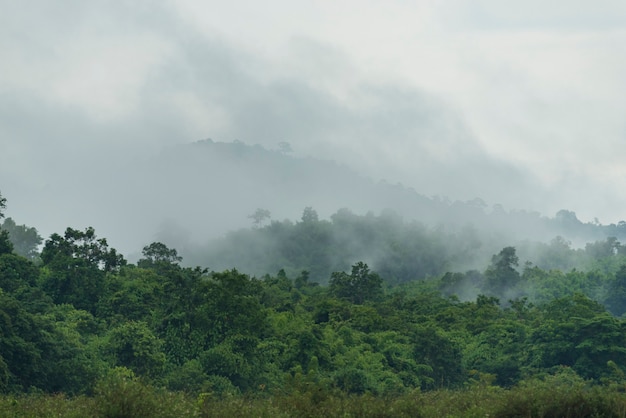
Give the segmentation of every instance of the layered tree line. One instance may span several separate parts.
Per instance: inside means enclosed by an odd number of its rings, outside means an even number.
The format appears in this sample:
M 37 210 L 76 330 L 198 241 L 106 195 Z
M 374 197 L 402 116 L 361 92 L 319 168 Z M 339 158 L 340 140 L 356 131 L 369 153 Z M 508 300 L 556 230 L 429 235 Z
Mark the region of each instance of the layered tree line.
M 250 216 L 254 224 L 252 228 L 238 230 L 202 245 L 186 245 L 181 248 L 188 266 L 200 265 L 220 270 L 236 267 L 241 271 L 259 277 L 283 269 L 289 276 L 296 276 L 303 270 L 309 271 L 311 281 L 326 285 L 333 272 L 349 270 L 355 262 L 364 261 L 379 273 L 387 284 L 394 285 L 441 276 L 448 272 L 461 272 L 484 269 L 491 261 L 491 257 L 505 247 L 515 247 L 517 257 L 522 260 L 522 266 L 516 265 L 517 270 L 523 269 L 529 263 L 544 270 L 557 270 L 561 271 L 603 269 L 596 263 L 612 261 L 611 269 L 616 270 L 626 250 L 615 236 L 602 236 L 608 227 L 581 224 L 572 213 L 566 219 L 573 231 L 583 227 L 598 228 L 593 236 L 601 237 L 577 248 L 563 236 L 557 235 L 547 242 L 509 237 L 492 229 L 482 230 L 470 223 L 460 225 L 442 224 L 432 226 L 412 220 L 406 220 L 397 213 L 389 209 L 377 214 L 370 212 L 362 216 L 344 208 L 331 215 L 329 220 L 320 219 L 315 209 L 307 206 L 298 222 L 271 220 L 271 212 L 260 208 Z M 529 225 L 509 214 L 508 222 L 519 222 L 521 230 Z
M 217 270 L 235 267 L 252 275 L 274 274 L 282 267 L 292 276 L 307 268 L 314 281 L 326 282 L 332 272 L 349 270 L 356 261 L 363 261 L 392 280 L 377 261 L 387 253 L 399 259 L 419 249 L 426 261 L 440 254 L 441 247 L 427 255 L 428 241 L 421 247 L 408 248 L 418 242 L 409 238 L 421 235 L 436 236 L 446 244 L 443 249 L 459 255 L 442 271 L 464 271 L 469 268 L 483 269 L 492 255 L 506 246 L 516 246 L 521 260 L 533 259 L 522 246 L 524 240 L 547 242 L 559 235 L 579 248 L 588 242 L 601 241 L 612 236 L 626 243 L 626 222 L 607 225 L 579 220 L 574 212 L 565 209 L 552 214 L 506 208 L 477 199 L 462 201 L 424 195 L 408 187 L 384 181 L 374 181 L 332 161 L 302 158 L 284 152 L 238 142 L 228 143 L 207 140 L 168 148 L 158 155 L 138 160 L 115 169 L 115 182 L 108 176 L 101 178 L 94 171 L 82 180 L 68 179 L 73 186 L 53 191 L 61 201 L 73 201 L 74 196 L 64 196 L 65 192 L 88 181 L 90 187 L 83 187 L 83 210 L 97 215 L 101 208 L 106 208 L 107 218 L 117 220 L 100 233 L 117 242 L 126 242 L 126 255 L 136 261 L 143 246 L 153 240 L 162 242 L 179 251 L 188 266 L 202 265 Z M 327 237 L 336 245 L 327 254 L 320 250 L 314 261 L 325 265 L 313 265 L 299 250 L 305 251 Z M 305 206 L 312 206 L 320 215 L 318 228 L 305 228 L 299 215 Z M 236 231 L 226 238 L 199 248 L 195 245 L 248 224 L 258 231 Z M 422 272 L 408 267 L 396 273 L 398 280 L 413 280 L 422 276 Z M 317 229 L 318 235 L 307 240 L 305 234 L 310 229 Z M 385 223 L 397 224 L 392 234 L 385 231 Z M 127 192 L 116 187 L 119 180 L 128 183 Z M 463 247 L 453 247 L 455 243 L 463 244 L 470 254 L 462 253 Z M 265 255 L 271 255 L 273 263 L 265 262 Z M 133 216 L 141 216 L 141 222 L 132 222 Z M 277 251 L 258 250 L 267 246 Z M 163 199 L 162 190 L 167 190 L 167 198 Z M 478 249 L 472 239 L 481 243 Z M 298 246 L 291 249 L 292 240 Z M 359 241 L 374 240 L 355 245 Z
M 309 207 L 300 222 L 287 226 L 279 222 L 254 230 L 265 234 L 284 227 L 298 232 L 284 235 L 285 246 L 314 266 L 323 265 L 314 273 L 319 277 L 341 245 L 327 238 L 327 230 L 337 227 L 359 231 L 363 240 L 343 242 L 344 251 L 373 250 L 373 243 L 397 234 L 419 237 L 414 246 L 401 247 L 406 241 L 385 242 L 390 255 L 374 270 L 363 260 L 330 272 L 321 285 L 308 270 L 293 273 L 276 265 L 276 273 L 255 277 L 232 268 L 217 271 L 183 265 L 177 250 L 157 241 L 145 247 L 137 263 L 130 263 L 91 228 L 50 235 L 40 252 L 28 246 L 41 242 L 35 230 L 5 220 L 0 235 L 0 393 L 42 392 L 92 395 L 102 381 L 113 375 L 137 378 L 172 391 L 211 395 L 310 393 L 332 390 L 347 394 L 389 396 L 416 391 L 462 388 L 483 382 L 508 389 L 533 377 L 567 373 L 595 385 L 625 385 L 626 359 L 626 258 L 621 244 L 614 238 L 590 244 L 584 249 L 573 250 L 558 239 L 547 247 L 554 251 L 554 262 L 567 266 L 579 256 L 588 268 L 564 270 L 521 263 L 516 247 L 508 246 L 495 253 L 485 268 L 462 272 L 446 271 L 447 247 L 433 232 L 386 215 L 361 218 L 342 211 L 332 222 L 320 221 Z M 0 199 L 0 217 L 6 201 Z M 401 272 L 412 272 L 409 280 Z

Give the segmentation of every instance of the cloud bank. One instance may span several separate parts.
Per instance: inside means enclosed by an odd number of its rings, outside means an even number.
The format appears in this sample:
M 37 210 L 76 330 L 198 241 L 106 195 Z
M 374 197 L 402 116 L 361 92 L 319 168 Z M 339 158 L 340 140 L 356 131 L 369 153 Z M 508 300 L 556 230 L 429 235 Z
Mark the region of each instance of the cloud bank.
M 400 2 L 296 3 L 283 1 L 230 3 L 177 1 L 141 2 L 82 2 L 67 0 L 55 2 L 34 1 L 6 4 L 0 19 L 0 188 L 9 201 L 8 214 L 39 228 L 46 234 L 71 225 L 93 223 L 95 205 L 81 201 L 81 188 L 90 187 L 85 178 L 108 178 L 122 189 L 142 183 L 118 177 L 115 169 L 157 154 L 165 147 L 209 137 L 222 141 L 239 140 L 275 148 L 279 142 L 289 142 L 296 155 L 333 159 L 373 179 L 400 182 L 426 195 L 443 195 L 462 200 L 480 197 L 489 203 L 553 214 L 562 207 L 576 211 L 584 221 L 597 217 L 605 223 L 623 220 L 625 167 L 620 158 L 626 151 L 625 133 L 626 87 L 626 7 L 614 0 L 591 6 L 588 2 L 527 2 L 511 8 L 495 1 L 421 2 L 417 5 Z

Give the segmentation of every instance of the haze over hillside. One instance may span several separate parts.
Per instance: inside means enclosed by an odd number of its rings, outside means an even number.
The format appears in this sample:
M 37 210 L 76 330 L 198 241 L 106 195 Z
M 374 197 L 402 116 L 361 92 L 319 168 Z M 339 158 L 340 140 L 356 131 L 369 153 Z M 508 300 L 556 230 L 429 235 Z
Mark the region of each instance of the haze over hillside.
M 149 4 L 126 1 L 118 2 L 37 1 L 8 3 L 0 16 L 0 185 L 10 204 L 7 213 L 19 222 L 38 227 L 44 236 L 68 227 L 93 225 L 116 246 L 129 252 L 157 235 L 161 224 L 178 224 L 197 238 L 247 224 L 247 216 L 258 207 L 267 207 L 275 218 L 297 218 L 304 206 L 313 205 L 324 218 L 345 205 L 358 212 L 403 205 L 399 196 L 387 202 L 364 190 L 383 181 L 402 184 L 429 198 L 437 195 L 464 202 L 481 197 L 489 210 L 498 203 L 508 210 L 537 211 L 549 217 L 566 208 L 585 222 L 617 223 L 624 218 L 626 175 L 624 130 L 626 61 L 622 52 L 626 31 L 626 9 L 621 2 L 609 1 L 600 6 L 583 2 L 525 2 L 513 7 L 494 0 L 464 1 L 402 2 L 293 3 L 280 0 L 244 5 L 219 2 L 156 1 Z M 234 167 L 182 151 L 190 141 L 208 137 L 231 144 L 236 140 L 274 150 L 282 142 L 290 142 L 295 160 L 280 160 L 259 151 L 254 156 L 265 163 L 243 158 Z M 353 172 L 326 163 L 305 173 L 311 158 L 335 162 Z M 216 169 L 205 176 L 209 163 Z
M 483 237 L 498 235 L 497 246 L 522 240 L 548 241 L 559 235 L 577 245 L 611 236 L 621 236 L 623 232 L 619 227 L 604 229 L 580 222 L 573 212 L 562 211 L 557 218 L 523 210 L 508 210 L 499 205 L 490 205 L 479 198 L 463 201 L 439 197 L 427 197 L 408 187 L 364 177 L 347 167 L 332 161 L 294 156 L 284 144 L 281 149 L 269 150 L 259 145 L 248 145 L 238 141 L 232 143 L 216 142 L 209 139 L 189 144 L 168 147 L 153 155 L 126 159 L 78 160 L 72 166 L 61 166 L 46 178 L 46 186 L 41 189 L 26 189 L 17 194 L 13 183 L 7 183 L 8 214 L 20 222 L 35 226 L 46 237 L 69 226 L 80 229 L 92 225 L 98 234 L 131 258 L 146 244 L 158 240 L 180 249 L 205 243 L 230 231 L 254 226 L 250 216 L 259 208 L 267 210 L 272 214 L 266 221 L 299 220 L 304 208 L 311 207 L 325 220 L 344 207 L 361 216 L 369 212 L 375 215 L 390 209 L 408 222 L 416 221 L 429 227 L 442 226 L 453 232 L 469 227 L 479 230 Z
M 94 160 L 110 163 L 106 175 L 116 180 L 115 167 L 139 156 L 157 154 L 162 148 L 209 136 L 228 143 L 236 139 L 274 149 L 279 142 L 289 141 L 297 155 L 335 160 L 376 181 L 401 182 L 427 196 L 442 195 L 465 201 L 479 196 L 489 203 L 552 214 L 563 208 L 575 211 L 585 222 L 598 217 L 602 223 L 615 223 L 624 218 L 624 125 L 626 63 L 622 49 L 626 24 L 626 10 L 621 2 L 609 1 L 598 7 L 592 3 L 556 1 L 547 4 L 531 1 L 508 7 L 495 0 L 410 3 L 362 2 L 294 4 L 286 1 L 240 5 L 219 2 L 83 3 L 64 0 L 52 3 L 41 1 L 8 4 L 0 17 L 0 58 L 3 63 L 0 85 L 0 177 L 15 212 L 34 225 L 48 208 L 62 207 L 51 194 L 40 200 L 31 196 L 48 188 L 63 188 L 64 176 L 91 176 Z

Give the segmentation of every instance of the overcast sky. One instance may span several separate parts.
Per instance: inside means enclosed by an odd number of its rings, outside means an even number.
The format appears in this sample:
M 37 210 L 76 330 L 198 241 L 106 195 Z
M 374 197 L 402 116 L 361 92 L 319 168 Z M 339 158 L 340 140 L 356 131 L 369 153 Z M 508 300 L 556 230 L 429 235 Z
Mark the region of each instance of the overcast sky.
M 609 223 L 626 219 L 626 4 L 623 0 L 511 1 L 494 0 L 388 1 L 208 1 L 0 0 L 0 190 L 9 200 L 9 214 L 22 222 L 35 222 L 48 203 L 27 195 L 43 191 L 64 176 L 79 176 L 96 162 L 156 153 L 164 146 L 209 138 L 229 142 L 235 140 L 275 148 L 282 140 L 290 143 L 296 155 L 335 159 L 378 181 L 400 182 L 426 195 L 445 195 L 462 201 L 481 196 L 489 205 L 500 203 L 508 209 L 536 210 L 550 216 L 563 207 L 575 211 L 582 220 Z

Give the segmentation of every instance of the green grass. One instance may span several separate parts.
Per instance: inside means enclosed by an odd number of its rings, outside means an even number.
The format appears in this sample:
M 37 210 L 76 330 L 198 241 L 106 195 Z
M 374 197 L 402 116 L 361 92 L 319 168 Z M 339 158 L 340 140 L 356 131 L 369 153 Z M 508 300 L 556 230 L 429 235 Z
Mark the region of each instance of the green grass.
M 569 380 L 563 377 L 550 377 L 543 380 L 532 380 L 509 390 L 487 385 L 478 384 L 462 390 L 439 390 L 422 393 L 418 391 L 394 397 L 378 397 L 368 394 L 357 396 L 322 390 L 258 396 L 228 396 L 223 398 L 210 394 L 194 396 L 166 391 L 146 385 L 135 379 L 112 378 L 101 382 L 94 396 L 69 398 L 62 395 L 28 395 L 0 397 L 0 417 L 73 417 L 88 418 L 195 417 L 199 418 L 220 417 L 266 417 L 270 418 L 295 417 L 362 417 L 367 418 L 400 417 L 437 417 L 490 418 L 529 417 L 533 418 L 564 417 L 572 418 L 593 417 L 607 417 L 626 418 L 626 395 L 622 388 L 591 386 L 579 379 Z

